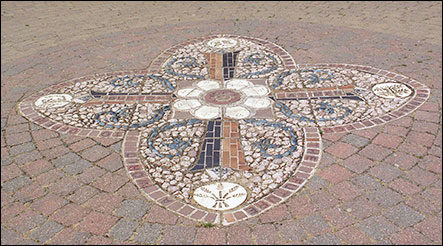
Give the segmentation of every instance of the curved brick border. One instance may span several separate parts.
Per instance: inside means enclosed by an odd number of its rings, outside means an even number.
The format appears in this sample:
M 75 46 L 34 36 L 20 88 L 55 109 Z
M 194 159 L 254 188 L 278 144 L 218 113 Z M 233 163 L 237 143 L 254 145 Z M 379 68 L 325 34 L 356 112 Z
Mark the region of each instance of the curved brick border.
M 284 202 L 304 186 L 309 179 L 314 175 L 316 169 L 320 162 L 322 153 L 322 144 L 320 132 L 317 127 L 308 127 L 303 128 L 304 136 L 304 151 L 302 159 L 294 174 L 283 184 L 278 188 L 275 189 L 269 194 L 249 205 L 241 208 L 223 213 L 223 218 L 222 225 L 228 225 L 254 217 Z
M 314 173 L 320 161 L 322 147 L 320 134 L 318 129 L 314 127 L 303 128 L 305 150 L 299 166 L 292 177 L 288 179 L 285 183 L 264 197 L 253 203 L 235 210 L 220 212 L 210 212 L 196 207 L 190 204 L 185 204 L 164 191 L 152 181 L 148 172 L 141 161 L 138 153 L 141 131 L 129 131 L 124 138 L 122 148 L 123 163 L 130 178 L 133 182 L 142 192 L 147 197 L 155 202 L 159 205 L 168 209 L 175 213 L 190 219 L 200 222 L 219 223 L 223 225 L 227 225 L 254 217 L 283 202 L 300 189 Z
M 382 116 L 359 122 L 331 127 L 319 127 L 325 133 L 330 133 L 349 132 L 353 130 L 358 130 L 372 127 L 398 119 L 412 112 L 426 102 L 430 95 L 430 89 L 423 84 L 413 79 L 400 74 L 367 66 L 348 64 L 304 64 L 299 66 L 301 69 L 314 67 L 325 68 L 341 68 L 352 69 L 369 73 L 385 77 L 389 79 L 409 85 L 412 88 L 414 88 L 414 94 L 410 100 L 406 104 L 401 107 Z
M 286 50 L 279 46 L 269 41 L 253 37 L 242 36 L 229 34 L 216 34 L 218 35 L 213 35 L 201 37 L 184 42 L 171 47 L 165 50 L 158 56 L 154 59 L 152 61 L 148 68 L 149 72 L 154 73 L 158 73 L 163 65 L 171 55 L 173 55 L 177 50 L 186 46 L 193 43 L 200 42 L 211 39 L 216 38 L 222 37 L 229 38 L 239 38 L 247 40 L 264 46 L 268 48 L 281 57 L 286 69 L 297 69 L 298 67 L 293 58 Z
M 122 153 L 124 166 L 130 178 L 137 187 L 141 190 L 143 195 L 144 195 L 158 204 L 180 215 L 196 221 L 210 223 L 220 223 L 220 214 L 213 212 L 209 212 L 195 207 L 189 204 L 185 204 L 164 191 L 160 188 L 152 181 L 148 172 L 142 163 L 138 155 L 139 146 L 139 142 L 142 131 L 131 130 L 125 135 L 122 146 Z
M 29 120 L 50 130 L 53 130 L 59 133 L 70 134 L 78 136 L 87 137 L 123 138 L 125 131 L 120 130 L 96 130 L 77 127 L 65 125 L 61 123 L 52 120 L 38 112 L 34 107 L 33 102 L 40 97 L 48 94 L 55 93 L 58 89 L 69 86 L 74 85 L 75 83 L 104 76 L 112 76 L 130 74 L 145 74 L 149 71 L 145 69 L 134 69 L 130 70 L 96 74 L 82 77 L 68 80 L 51 86 L 43 90 L 37 92 L 27 97 L 22 101 L 18 103 L 17 107 L 23 116 Z M 128 96 L 123 95 L 108 99 L 112 101 L 114 99 L 116 103 L 127 100 L 132 100 L 136 101 L 145 99 L 127 95 Z

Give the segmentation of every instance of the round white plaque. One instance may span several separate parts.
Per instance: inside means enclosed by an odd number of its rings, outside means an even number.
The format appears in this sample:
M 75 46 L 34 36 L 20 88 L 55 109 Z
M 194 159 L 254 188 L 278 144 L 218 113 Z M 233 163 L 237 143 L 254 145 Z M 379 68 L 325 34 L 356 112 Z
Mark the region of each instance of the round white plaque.
M 238 41 L 234 39 L 226 38 L 216 38 L 209 41 L 208 41 L 207 45 L 213 48 L 219 49 L 223 49 L 230 48 L 236 45 L 237 45 Z
M 35 102 L 35 106 L 42 108 L 55 108 L 64 106 L 68 104 L 72 101 L 72 96 L 67 94 L 49 94 L 51 95 L 46 95 L 41 97 Z
M 247 193 L 244 187 L 240 185 L 235 183 L 225 182 L 219 182 L 217 183 L 211 184 L 200 187 L 195 190 L 193 197 L 196 202 L 200 205 L 204 207 L 209 209 L 221 211 L 233 209 L 241 204 L 245 201 L 247 197 Z
M 412 94 L 412 90 L 404 84 L 391 82 L 389 83 L 384 83 L 375 85 L 372 89 L 372 90 L 377 96 L 390 99 L 392 98 L 401 97 L 406 97 Z

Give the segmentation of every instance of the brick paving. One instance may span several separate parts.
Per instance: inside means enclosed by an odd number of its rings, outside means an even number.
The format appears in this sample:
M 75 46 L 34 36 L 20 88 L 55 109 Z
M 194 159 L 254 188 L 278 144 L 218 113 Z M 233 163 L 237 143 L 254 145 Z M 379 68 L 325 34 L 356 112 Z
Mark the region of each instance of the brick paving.
M 105 243 L 154 244 L 368 244 L 380 243 L 401 244 L 442 244 L 441 110 L 442 106 L 441 63 L 441 3 L 365 3 L 296 3 L 292 5 L 263 3 L 247 8 L 245 3 L 222 3 L 217 7 L 215 3 L 179 5 L 168 15 L 164 4 L 145 3 L 141 5 L 110 3 L 82 3 L 69 10 L 69 3 L 36 3 L 2 2 L 1 179 L 1 240 L 2 244 L 101 244 Z M 339 133 L 322 133 L 324 151 L 318 169 L 304 187 L 283 203 L 254 218 L 231 225 L 208 227 L 177 215 L 147 199 L 131 182 L 125 171 L 120 156 L 121 138 L 76 137 L 44 129 L 20 116 L 15 106 L 23 97 L 62 80 L 96 73 L 146 67 L 163 50 L 175 44 L 212 33 L 230 33 L 263 38 L 279 44 L 289 52 L 298 64 L 327 63 L 352 63 L 384 68 L 419 80 L 431 89 L 431 96 L 425 104 L 409 115 L 376 127 Z M 101 9 L 110 9 L 127 17 L 129 13 L 158 13 L 159 18 L 139 18 L 134 14 L 117 22 Z M 46 26 L 43 19 L 50 19 L 58 25 Z M 393 20 L 392 12 L 398 13 L 404 20 Z M 357 18 L 355 9 L 364 9 Z M 381 16 L 393 21 L 380 22 Z

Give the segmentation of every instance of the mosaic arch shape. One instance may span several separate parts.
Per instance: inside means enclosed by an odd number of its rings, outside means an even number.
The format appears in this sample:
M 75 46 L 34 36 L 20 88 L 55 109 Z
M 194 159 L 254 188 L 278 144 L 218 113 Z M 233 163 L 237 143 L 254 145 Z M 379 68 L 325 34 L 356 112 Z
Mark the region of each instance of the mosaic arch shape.
M 128 175 L 144 195 L 172 212 L 193 220 L 228 225 L 256 216 L 285 201 L 306 184 L 320 162 L 322 149 L 321 133 L 345 132 L 372 127 L 397 119 L 415 110 L 429 98 L 430 90 L 422 83 L 399 74 L 366 66 L 345 64 L 296 64 L 291 55 L 278 45 L 262 39 L 233 35 L 214 35 L 195 39 L 169 48 L 152 61 L 148 69 L 107 73 L 78 78 L 54 85 L 28 97 L 18 104 L 19 111 L 29 120 L 48 129 L 61 133 L 89 137 L 123 138 L 122 157 Z

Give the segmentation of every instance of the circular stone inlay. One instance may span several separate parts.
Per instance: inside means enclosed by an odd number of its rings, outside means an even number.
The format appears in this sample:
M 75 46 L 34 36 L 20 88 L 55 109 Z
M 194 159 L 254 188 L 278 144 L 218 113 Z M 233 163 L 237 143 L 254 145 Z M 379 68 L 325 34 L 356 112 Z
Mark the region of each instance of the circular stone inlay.
M 406 85 L 399 83 L 383 83 L 381 84 L 376 84 L 372 89 L 374 93 L 375 94 L 380 97 L 386 98 L 390 98 L 390 99 L 398 97 L 405 97 L 409 96 L 412 92 L 413 91 L 406 86 Z
M 232 104 L 240 100 L 241 98 L 241 94 L 233 90 L 227 89 L 222 89 L 218 90 L 214 90 L 207 93 L 204 97 L 204 99 L 206 102 L 218 105 L 225 105 Z
M 228 38 L 216 38 L 211 40 L 206 44 L 209 46 L 213 48 L 222 49 L 229 48 L 234 46 L 238 43 L 237 40 Z
M 220 211 L 232 209 L 238 206 L 244 202 L 247 197 L 247 193 L 244 187 L 238 184 L 227 182 L 219 182 L 200 187 L 195 190 L 193 198 L 197 203 L 206 208 Z
M 68 104 L 72 101 L 72 96 L 67 94 L 49 94 L 51 95 L 46 95 L 39 98 L 35 103 L 36 106 L 42 108 L 55 108 L 64 106 Z

